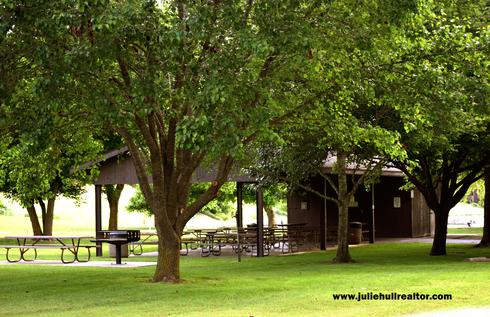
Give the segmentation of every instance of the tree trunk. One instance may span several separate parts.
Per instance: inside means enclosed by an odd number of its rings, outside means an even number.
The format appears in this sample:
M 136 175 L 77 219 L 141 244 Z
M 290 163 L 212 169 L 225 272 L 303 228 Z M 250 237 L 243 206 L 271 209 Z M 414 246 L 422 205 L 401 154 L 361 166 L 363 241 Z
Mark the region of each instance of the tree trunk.
M 348 209 L 350 196 L 347 193 L 346 159 L 348 159 L 344 153 L 338 153 L 337 156 L 338 180 L 338 208 L 339 212 L 338 229 L 338 233 L 337 241 L 338 241 L 336 257 L 335 256 L 334 262 L 339 263 L 344 263 L 351 262 L 351 257 L 349 252 L 348 237 Z
M 264 209 L 267 215 L 268 219 L 268 225 L 269 227 L 273 227 L 275 224 L 275 214 L 273 208 L 269 206 L 264 205 Z
M 162 230 L 164 227 L 161 220 L 157 220 L 155 216 L 155 223 L 159 237 L 158 252 L 157 265 L 153 280 L 155 282 L 163 282 L 176 283 L 180 282 L 180 245 L 181 235 L 175 232 L 167 232 Z
M 104 190 L 106 194 L 109 205 L 110 210 L 108 230 L 117 230 L 118 226 L 118 205 L 121 194 L 124 188 L 124 184 L 118 184 L 116 185 L 104 185 Z
M 48 199 L 48 202 L 45 214 L 43 216 L 43 229 L 44 235 L 49 236 L 53 235 L 53 226 L 54 214 L 55 198 L 52 198 Z
M 484 207 L 484 219 L 483 234 L 482 238 L 480 242 L 476 247 L 489 247 L 490 245 L 490 168 L 486 168 L 485 170 L 484 183 L 485 188 Z
M 155 224 L 159 239 L 157 265 L 153 279 L 154 282 L 162 282 L 178 283 L 180 279 L 180 243 L 182 233 L 187 222 L 218 194 L 220 188 L 225 182 L 230 172 L 234 162 L 232 157 L 227 155 L 222 156 L 219 160 L 215 178 L 206 191 L 189 205 L 189 194 L 193 173 L 200 165 L 206 156 L 206 152 L 201 152 L 194 154 L 189 150 L 181 149 L 176 147 L 176 137 L 177 121 L 170 120 L 168 134 L 163 131 L 161 125 L 161 119 L 156 113 L 152 113 L 146 122 L 142 117 L 136 116 L 136 122 L 148 147 L 148 157 L 136 144 L 131 134 L 126 130 L 120 127 L 119 132 L 129 147 L 142 192 L 155 217 Z M 152 186 L 148 176 L 148 172 L 151 168 Z M 124 71 L 126 65 L 120 65 Z M 162 133 L 155 136 L 155 131 Z
M 34 205 L 30 205 L 32 206 L 27 207 L 28 214 L 30 219 L 34 235 L 43 235 L 43 234 L 38 217 L 37 216 L 36 210 Z
M 446 244 L 447 232 L 448 218 L 449 210 L 434 210 L 435 216 L 435 231 L 432 248 L 429 255 L 446 255 Z

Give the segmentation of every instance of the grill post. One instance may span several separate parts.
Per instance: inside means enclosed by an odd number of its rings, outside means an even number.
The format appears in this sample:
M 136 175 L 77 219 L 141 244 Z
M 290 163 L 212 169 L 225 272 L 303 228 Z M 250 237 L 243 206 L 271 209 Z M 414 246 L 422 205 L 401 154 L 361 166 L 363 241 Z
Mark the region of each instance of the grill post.
M 95 227 L 96 239 L 100 239 L 101 237 L 102 223 L 101 208 L 102 189 L 102 185 L 95 185 Z M 100 242 L 96 242 L 96 256 L 101 256 L 103 255 L 102 248 L 102 243 Z

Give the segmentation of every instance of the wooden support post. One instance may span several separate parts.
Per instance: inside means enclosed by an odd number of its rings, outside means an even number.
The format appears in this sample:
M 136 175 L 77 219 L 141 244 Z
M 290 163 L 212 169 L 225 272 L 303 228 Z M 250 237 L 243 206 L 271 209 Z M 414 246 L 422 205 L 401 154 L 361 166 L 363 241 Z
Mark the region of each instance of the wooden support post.
M 95 233 L 96 239 L 102 238 L 100 236 L 100 232 L 102 229 L 102 185 L 95 185 Z M 96 251 L 96 256 L 102 256 L 102 243 L 97 241 L 96 246 L 97 244 Z
M 369 218 L 369 241 L 370 243 L 374 243 L 375 241 L 375 202 L 374 185 L 375 184 L 371 185 L 371 204 L 372 202 L 371 214 Z
M 242 214 L 243 208 L 243 194 L 242 196 L 243 190 L 243 183 L 239 182 L 236 182 L 237 204 L 236 220 L 237 230 L 237 258 L 238 262 L 241 262 L 241 250 L 242 252 L 240 237 L 241 230 L 239 230 L 243 228 L 243 218 Z
M 263 234 L 264 229 L 263 222 L 263 193 L 261 189 L 257 189 L 256 195 L 257 219 L 257 256 L 259 257 L 263 257 L 264 255 Z
M 320 212 L 320 250 L 326 250 L 327 244 L 327 200 L 325 197 L 323 200 L 323 211 Z M 326 191 L 327 187 L 326 180 L 324 180 L 324 196 L 326 196 Z
M 239 229 L 243 228 L 243 184 L 242 182 L 238 182 L 236 183 L 237 193 L 237 211 L 236 215 L 237 223 L 237 229 Z

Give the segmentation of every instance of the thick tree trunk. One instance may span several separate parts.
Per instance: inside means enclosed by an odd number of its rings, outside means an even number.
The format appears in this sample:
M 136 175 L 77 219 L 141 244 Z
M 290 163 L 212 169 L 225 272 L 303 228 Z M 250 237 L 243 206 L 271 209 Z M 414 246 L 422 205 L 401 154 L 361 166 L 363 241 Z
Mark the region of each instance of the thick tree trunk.
M 43 227 L 42 229 L 43 235 L 48 236 L 52 235 L 53 227 L 54 212 L 55 198 L 52 198 L 48 199 L 48 206 L 44 203 L 43 199 L 39 198 L 38 202 L 41 208 L 42 221 Z
M 117 230 L 118 226 L 118 205 L 121 194 L 124 188 L 124 184 L 118 184 L 116 185 L 105 185 L 104 190 L 106 194 L 109 205 L 110 212 L 108 230 Z
M 432 248 L 429 255 L 446 255 L 446 244 L 447 232 L 448 218 L 449 210 L 435 210 L 435 231 Z
M 338 237 L 337 253 L 335 258 L 333 262 L 340 263 L 347 263 L 352 261 L 349 251 L 348 236 L 348 206 L 344 204 L 338 205 L 339 211 Z
M 155 282 L 163 282 L 176 283 L 180 282 L 180 246 L 181 234 L 175 232 L 167 232 L 163 230 L 164 227 L 161 221 L 157 220 L 156 216 L 155 222 L 159 237 L 157 265 L 153 280 Z
M 28 214 L 30 219 L 34 235 L 43 235 L 43 234 L 38 217 L 37 216 L 36 210 L 34 205 L 30 205 L 32 206 L 27 207 Z
M 273 208 L 269 206 L 265 206 L 264 204 L 264 209 L 267 215 L 268 219 L 268 225 L 269 227 L 273 227 L 275 224 L 275 214 Z
M 336 257 L 335 256 L 334 262 L 339 263 L 344 263 L 351 262 L 351 257 L 349 252 L 348 237 L 348 208 L 350 196 L 347 195 L 347 187 L 346 164 L 346 155 L 342 153 L 338 153 L 337 157 L 338 177 L 339 188 L 338 189 L 338 211 L 339 209 L 338 234 L 337 241 L 338 241 Z
M 148 148 L 148 157 L 136 144 L 130 132 L 122 128 L 118 130 L 129 147 L 142 192 L 147 202 L 154 213 L 156 227 L 159 239 L 157 266 L 153 279 L 154 282 L 165 282 L 176 283 L 180 281 L 180 246 L 181 236 L 186 223 L 217 195 L 220 188 L 225 182 L 233 165 L 233 158 L 227 155 L 220 157 L 215 179 L 204 193 L 203 193 L 189 205 L 189 197 L 192 175 L 206 157 L 206 151 L 194 154 L 189 150 L 176 148 L 176 139 L 177 121 L 171 119 L 167 132 L 163 131 L 162 124 L 163 120 L 158 113 L 152 113 L 145 119 L 137 115 L 135 121 Z M 119 61 L 122 73 L 126 75 L 126 82 L 129 82 L 126 66 L 123 61 Z M 148 176 L 148 169 L 151 169 L 152 185 Z
M 44 235 L 49 236 L 53 235 L 53 226 L 54 214 L 55 198 L 49 198 L 47 206 L 46 211 L 43 215 L 43 229 Z
M 484 218 L 483 235 L 481 240 L 477 247 L 490 247 L 490 168 L 486 168 L 485 171 L 484 181 L 485 183 L 485 187 L 484 210 Z

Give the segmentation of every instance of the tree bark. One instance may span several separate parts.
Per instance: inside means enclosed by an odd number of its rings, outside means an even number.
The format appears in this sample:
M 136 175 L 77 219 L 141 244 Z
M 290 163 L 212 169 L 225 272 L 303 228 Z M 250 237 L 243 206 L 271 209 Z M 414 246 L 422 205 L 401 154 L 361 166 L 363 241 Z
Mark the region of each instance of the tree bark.
M 47 236 L 52 235 L 53 222 L 54 214 L 54 210 L 55 198 L 49 198 L 48 201 L 48 205 L 46 206 L 43 199 L 39 197 L 38 202 L 41 208 L 42 221 L 43 227 L 43 235 Z
M 268 219 L 268 226 L 271 227 L 275 226 L 275 214 L 273 208 L 269 206 L 264 205 L 264 209 L 267 215 Z
M 165 226 L 160 218 L 155 216 L 155 224 L 159 238 L 158 250 L 157 267 L 153 279 L 154 282 L 161 282 L 176 283 L 180 282 L 180 247 L 181 233 L 164 231 Z
M 476 247 L 490 247 L 490 168 L 485 168 L 484 184 L 485 188 L 484 207 L 484 219 L 483 234 L 482 238 L 480 242 Z
M 195 153 L 186 149 L 176 148 L 177 119 L 170 119 L 166 133 L 162 124 L 164 120 L 160 113 L 156 112 L 145 117 L 135 116 L 135 122 L 143 139 L 148 151 L 143 151 L 135 142 L 130 132 L 124 128 L 119 128 L 118 131 L 124 139 L 130 151 L 142 192 L 155 216 L 155 224 L 159 239 L 159 251 L 156 270 L 153 278 L 153 282 L 165 282 L 176 283 L 180 281 L 180 238 L 186 223 L 217 195 L 220 188 L 225 182 L 233 165 L 233 158 L 229 155 L 224 155 L 219 159 L 215 179 L 204 193 L 190 204 L 188 200 L 191 183 L 192 175 L 206 157 L 206 151 Z M 152 184 L 150 184 L 149 174 L 152 178 Z
M 32 206 L 27 207 L 28 214 L 30 219 L 34 235 L 43 235 L 43 234 L 38 217 L 37 216 L 36 210 L 34 205 L 30 205 Z
M 118 205 L 121 194 L 124 188 L 124 184 L 118 184 L 116 185 L 104 185 L 104 190 L 106 194 L 109 205 L 110 212 L 109 219 L 108 230 L 118 230 Z
M 43 220 L 43 229 L 44 235 L 49 236 L 53 235 L 53 226 L 54 214 L 55 198 L 50 198 L 47 205 L 46 212 L 44 215 Z
M 339 212 L 338 219 L 339 217 L 338 226 L 338 235 L 337 239 L 338 241 L 336 257 L 334 258 L 334 262 L 339 263 L 347 263 L 352 261 L 349 251 L 348 238 L 348 209 L 350 197 L 347 193 L 347 187 L 346 164 L 347 155 L 343 153 L 337 153 L 338 182 L 338 208 Z
M 447 232 L 448 218 L 449 210 L 445 210 L 439 209 L 441 210 L 434 210 L 435 216 L 435 231 L 432 248 L 429 255 L 446 255 L 446 244 Z

